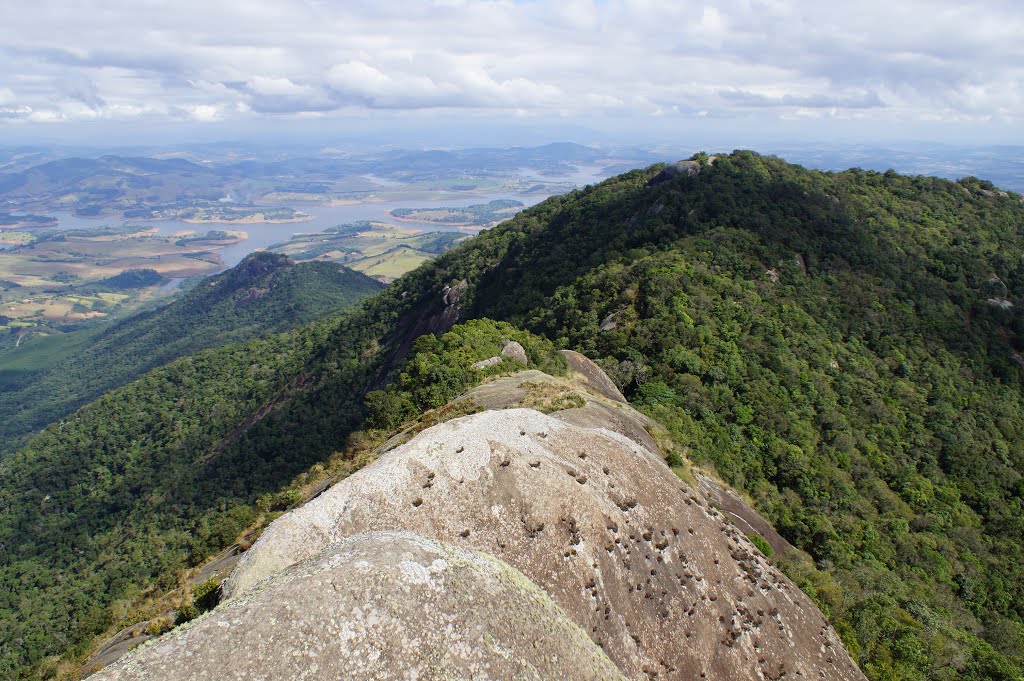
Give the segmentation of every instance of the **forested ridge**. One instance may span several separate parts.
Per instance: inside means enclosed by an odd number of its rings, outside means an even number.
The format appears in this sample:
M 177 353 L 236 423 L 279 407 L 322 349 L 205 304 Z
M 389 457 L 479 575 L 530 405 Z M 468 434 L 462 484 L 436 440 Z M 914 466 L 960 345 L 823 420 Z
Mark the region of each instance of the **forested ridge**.
M 112 389 L 153 368 L 180 357 L 205 349 L 297 327 L 356 303 L 383 287 L 379 282 L 336 264 L 319 262 L 296 264 L 280 254 L 256 252 L 232 269 L 203 281 L 180 299 L 156 309 L 132 316 L 98 332 L 83 348 L 64 353 L 65 357 L 42 370 L 19 369 L 20 357 L 12 351 L 0 360 L 0 412 L 6 416 L 0 423 L 0 457 L 24 435 L 37 430 Z
M 1024 291 L 1024 209 L 1020 198 L 971 177 L 959 182 L 863 171 L 821 174 L 746 151 L 715 158 L 698 157 L 701 171 L 647 184 L 662 168 L 640 169 L 533 207 L 405 276 L 353 312 L 284 335 L 207 351 L 151 372 L 48 429 L 0 467 L 0 674 L 25 674 L 47 656 L 82 647 L 147 588 L 167 588 L 182 570 L 229 542 L 256 518 L 291 477 L 345 447 L 345 437 L 365 423 L 364 396 L 388 375 L 398 379 L 389 393 L 375 393 L 370 406 L 411 412 L 433 405 L 428 385 L 440 385 L 446 396 L 466 383 L 461 363 L 445 360 L 446 342 L 419 343 L 420 363 L 400 374 L 394 349 L 417 320 L 436 313 L 443 287 L 459 285 L 462 320 L 493 317 L 599 360 L 632 401 L 671 430 L 677 450 L 747 493 L 781 532 L 814 560 L 782 559 L 787 570 L 822 607 L 867 675 L 876 679 L 1021 678 L 1024 667 L 1024 556 L 1021 549 L 1024 456 L 1023 323 L 1014 305 Z

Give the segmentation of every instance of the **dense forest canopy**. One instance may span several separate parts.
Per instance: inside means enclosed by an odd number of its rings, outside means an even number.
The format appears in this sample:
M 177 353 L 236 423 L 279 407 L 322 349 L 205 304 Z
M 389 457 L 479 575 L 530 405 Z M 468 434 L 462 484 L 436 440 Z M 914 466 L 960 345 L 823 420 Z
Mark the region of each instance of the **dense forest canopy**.
M 107 326 L 44 339 L 38 349 L 28 345 L 0 356 L 0 412 L 6 416 L 0 423 L 0 457 L 24 436 L 62 417 L 83 404 L 153 368 L 206 348 L 242 341 L 258 336 L 294 328 L 331 314 L 356 303 L 383 288 L 380 283 L 364 275 L 332 263 L 318 262 L 296 264 L 280 254 L 256 251 L 230 270 L 205 280 L 178 300 Z M 45 355 L 42 368 L 33 367 L 36 354 Z
M 260 514 L 258 500 L 345 445 L 345 437 L 365 423 L 364 396 L 373 392 L 374 419 L 397 404 L 398 417 L 433 404 L 424 376 L 442 377 L 458 388 L 466 376 L 445 373 L 462 342 L 411 340 L 444 320 L 486 318 L 503 321 L 599 360 L 634 403 L 668 427 L 678 450 L 747 493 L 785 536 L 814 559 L 780 559 L 836 626 L 857 661 L 871 679 L 1019 679 L 1024 671 L 1024 561 L 1022 553 L 1024 472 L 1024 323 L 1015 306 L 1024 291 L 1024 209 L 1020 198 L 971 177 L 959 182 L 865 171 L 813 172 L 749 152 L 697 157 L 700 170 L 649 183 L 664 167 L 641 169 L 538 205 L 404 276 L 354 312 L 279 336 L 207 351 L 154 371 L 49 428 L 0 467 L 0 674 L 27 674 L 47 656 L 81 649 L 147 590 L 170 587 L 180 571 L 228 543 Z M 402 369 L 402 350 L 412 347 L 424 373 Z

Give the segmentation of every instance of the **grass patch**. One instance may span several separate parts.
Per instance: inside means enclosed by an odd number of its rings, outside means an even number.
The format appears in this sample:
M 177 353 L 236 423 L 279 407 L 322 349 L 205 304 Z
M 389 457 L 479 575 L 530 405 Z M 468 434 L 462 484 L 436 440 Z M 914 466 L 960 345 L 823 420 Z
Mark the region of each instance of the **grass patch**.
M 62 360 L 70 357 L 90 343 L 103 330 L 96 328 L 91 328 L 72 332 L 47 335 L 33 334 L 23 339 L 21 345 L 15 349 L 13 340 L 5 344 L 0 352 L 0 386 L 4 386 L 9 379 L 25 373 L 30 373 L 45 369 Z
M 546 414 L 569 409 L 583 407 L 586 403 L 586 399 L 580 395 L 548 381 L 523 381 L 519 386 L 526 390 L 526 396 L 516 405 L 525 408 L 531 408 Z
M 420 265 L 433 257 L 420 251 L 405 247 L 400 247 L 380 255 L 351 262 L 346 264 L 353 269 L 374 277 L 396 278 Z

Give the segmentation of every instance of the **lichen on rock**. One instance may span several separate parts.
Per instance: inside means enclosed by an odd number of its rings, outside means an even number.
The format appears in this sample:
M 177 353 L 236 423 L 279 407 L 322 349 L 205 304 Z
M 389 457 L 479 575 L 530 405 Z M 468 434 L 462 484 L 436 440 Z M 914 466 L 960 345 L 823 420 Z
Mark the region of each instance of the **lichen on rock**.
M 542 590 L 509 565 L 489 555 L 408 532 L 359 534 L 325 547 L 316 555 L 154 643 L 136 650 L 91 678 L 100 681 L 135 679 L 162 681 L 229 679 L 544 679 L 565 678 L 616 680 L 624 678 L 602 650 L 589 639 Z

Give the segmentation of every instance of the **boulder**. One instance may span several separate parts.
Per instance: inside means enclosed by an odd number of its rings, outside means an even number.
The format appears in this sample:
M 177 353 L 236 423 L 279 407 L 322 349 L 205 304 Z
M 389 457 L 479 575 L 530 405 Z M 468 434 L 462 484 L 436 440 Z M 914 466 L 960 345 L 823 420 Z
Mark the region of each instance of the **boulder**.
M 498 364 L 502 362 L 502 357 L 494 356 L 487 359 L 476 362 L 471 364 L 471 368 L 478 369 L 485 369 Z
M 524 348 L 521 344 L 515 341 L 508 341 L 501 350 L 501 355 L 509 358 L 525 366 L 529 364 L 529 361 Z
M 364 533 L 324 547 L 306 562 L 296 565 L 210 613 L 133 652 L 92 677 L 95 681 L 138 679 L 165 681 L 228 679 L 555 679 L 623 679 L 612 662 L 543 591 L 508 564 L 472 549 L 457 547 L 412 533 Z

